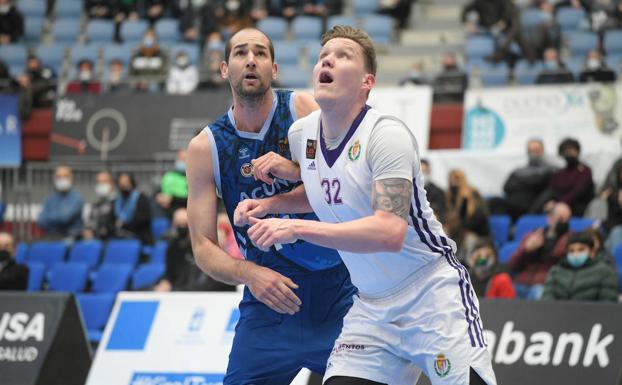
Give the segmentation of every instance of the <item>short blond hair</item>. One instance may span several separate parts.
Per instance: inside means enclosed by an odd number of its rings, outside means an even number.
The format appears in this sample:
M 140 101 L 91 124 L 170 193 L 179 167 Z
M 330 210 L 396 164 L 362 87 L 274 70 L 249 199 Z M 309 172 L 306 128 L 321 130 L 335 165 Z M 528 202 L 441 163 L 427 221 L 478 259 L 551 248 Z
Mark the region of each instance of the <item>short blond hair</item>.
M 366 32 L 360 29 L 346 25 L 337 25 L 322 35 L 321 44 L 323 46 L 330 40 L 337 38 L 344 38 L 352 40 L 361 47 L 365 61 L 365 68 L 367 71 L 375 76 L 377 68 L 377 62 L 375 48 L 372 40 Z

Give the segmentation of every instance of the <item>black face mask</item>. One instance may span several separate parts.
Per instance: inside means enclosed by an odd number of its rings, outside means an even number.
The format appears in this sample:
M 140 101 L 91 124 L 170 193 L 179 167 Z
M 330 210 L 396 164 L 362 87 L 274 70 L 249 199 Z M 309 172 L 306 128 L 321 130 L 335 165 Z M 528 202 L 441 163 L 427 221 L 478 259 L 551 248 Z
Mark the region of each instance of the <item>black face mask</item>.
M 187 238 L 189 234 L 189 228 L 184 226 L 185 227 L 176 227 L 176 231 L 178 235 L 179 238 Z
M 577 167 L 579 162 L 578 157 L 572 156 L 565 156 L 564 158 L 567 164 L 567 167 L 570 168 L 575 168 Z
M 3 264 L 11 260 L 11 254 L 9 251 L 5 250 L 0 250 L 0 264 Z
M 131 191 L 132 190 L 125 190 L 121 189 L 120 192 L 120 193 L 123 198 L 127 198 L 130 195 Z
M 564 234 L 568 231 L 569 227 L 569 223 L 567 222 L 557 222 L 555 227 L 555 231 L 557 235 L 560 235 Z

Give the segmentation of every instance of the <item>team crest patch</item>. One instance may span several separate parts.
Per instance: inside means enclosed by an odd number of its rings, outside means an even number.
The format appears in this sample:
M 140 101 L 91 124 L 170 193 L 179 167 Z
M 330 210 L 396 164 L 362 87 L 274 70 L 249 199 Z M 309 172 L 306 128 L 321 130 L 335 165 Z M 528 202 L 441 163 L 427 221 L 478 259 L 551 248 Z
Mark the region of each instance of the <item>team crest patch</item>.
M 316 156 L 317 140 L 308 139 L 307 141 L 306 148 L 306 158 L 309 159 L 315 159 Z
M 253 174 L 253 167 L 251 163 L 245 163 L 241 166 L 240 171 L 243 177 L 251 177 Z
M 442 378 L 443 377 L 447 376 L 451 368 L 451 364 L 449 359 L 444 356 L 446 355 L 442 354 L 438 354 L 435 361 L 434 362 L 434 369 L 437 375 Z
M 280 152 L 282 153 L 286 153 L 289 149 L 289 147 L 288 138 L 286 137 L 284 138 L 279 140 L 277 144 Z
M 348 158 L 352 161 L 354 161 L 358 159 L 361 153 L 361 146 L 359 141 L 358 138 L 350 148 L 349 147 L 348 154 Z

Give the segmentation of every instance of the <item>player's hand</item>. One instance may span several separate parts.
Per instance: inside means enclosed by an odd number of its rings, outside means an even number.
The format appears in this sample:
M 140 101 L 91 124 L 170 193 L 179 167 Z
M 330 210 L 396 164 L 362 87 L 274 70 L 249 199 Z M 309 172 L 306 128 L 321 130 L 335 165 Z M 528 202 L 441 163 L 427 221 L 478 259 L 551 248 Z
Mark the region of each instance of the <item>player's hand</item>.
M 262 218 L 269 213 L 267 205 L 265 199 L 246 199 L 240 202 L 239 202 L 234 212 L 234 225 L 239 227 L 244 226 L 250 224 L 250 218 Z
M 269 152 L 256 159 L 251 160 L 253 167 L 253 173 L 255 180 L 260 180 L 271 185 L 273 183 L 273 179 L 270 175 L 286 180 L 293 181 L 299 181 L 301 178 L 299 165 L 273 152 Z
M 278 243 L 282 244 L 289 243 L 293 243 L 297 241 L 297 237 L 293 225 L 293 220 L 289 219 L 276 218 L 258 219 L 250 216 L 249 221 L 251 225 L 247 233 L 255 246 L 264 251 L 268 251 L 270 247 Z
M 292 280 L 268 268 L 253 264 L 248 264 L 248 268 L 252 270 L 247 272 L 249 278 L 246 284 L 253 295 L 260 301 L 275 311 L 279 313 L 292 315 L 300 310 L 301 301 L 292 290 L 299 287 Z

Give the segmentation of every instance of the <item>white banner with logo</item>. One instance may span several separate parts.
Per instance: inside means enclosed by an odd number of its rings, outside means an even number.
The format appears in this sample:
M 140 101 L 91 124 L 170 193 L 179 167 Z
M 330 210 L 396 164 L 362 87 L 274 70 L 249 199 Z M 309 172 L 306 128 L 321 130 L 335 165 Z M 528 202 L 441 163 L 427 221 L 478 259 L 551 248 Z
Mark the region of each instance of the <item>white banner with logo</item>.
M 238 306 L 242 293 L 121 293 L 118 297 L 105 330 L 87 381 L 86 385 L 159 385 L 172 384 L 195 385 L 221 385 L 226 370 L 235 326 L 239 317 Z M 292 384 L 305 385 L 309 375 L 308 371 L 300 374 Z

